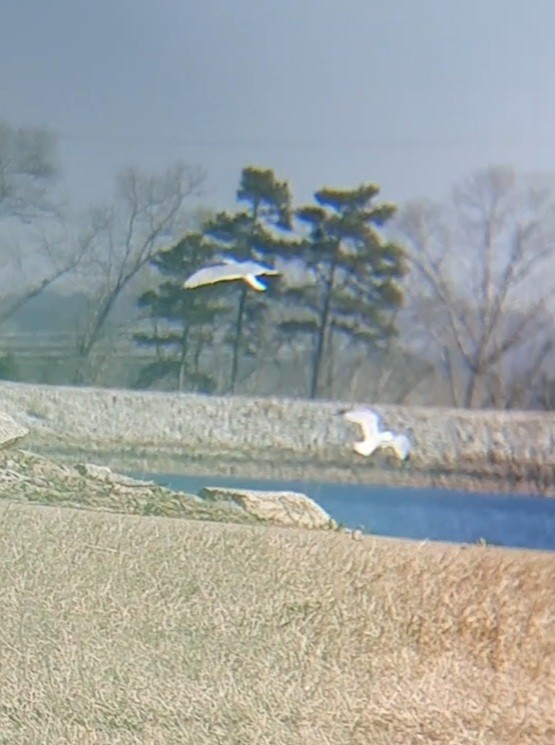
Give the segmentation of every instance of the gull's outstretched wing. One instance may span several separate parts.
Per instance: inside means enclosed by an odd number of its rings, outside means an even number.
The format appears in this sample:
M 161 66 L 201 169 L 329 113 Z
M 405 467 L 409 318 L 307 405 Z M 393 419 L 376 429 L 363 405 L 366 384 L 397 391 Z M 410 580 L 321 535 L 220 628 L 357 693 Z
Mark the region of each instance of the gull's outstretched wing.
M 369 408 L 358 408 L 344 412 L 344 418 L 348 421 L 359 425 L 362 430 L 364 439 L 370 440 L 376 438 L 379 431 L 379 427 L 380 419 L 378 414 Z
M 231 281 L 245 278 L 243 274 L 236 264 L 226 263 L 205 267 L 195 272 L 184 282 L 183 287 L 189 289 L 204 285 L 217 283 L 223 281 Z

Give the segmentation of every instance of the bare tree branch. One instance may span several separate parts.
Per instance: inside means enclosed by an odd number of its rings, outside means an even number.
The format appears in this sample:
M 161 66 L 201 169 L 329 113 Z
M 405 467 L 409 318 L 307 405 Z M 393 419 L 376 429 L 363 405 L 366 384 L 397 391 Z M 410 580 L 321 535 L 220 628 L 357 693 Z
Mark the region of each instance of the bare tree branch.
M 89 229 L 75 235 L 69 224 L 59 219 L 55 225 L 41 228 L 33 244 L 33 248 L 29 258 L 35 268 L 38 263 L 45 265 L 45 272 L 42 277 L 33 281 L 16 291 L 15 297 L 6 305 L 0 309 L 0 323 L 4 322 L 14 315 L 27 303 L 63 277 L 75 271 L 79 266 L 90 249 L 96 237 L 95 230 Z M 18 258 L 21 274 L 24 262 L 22 252 Z
M 555 283 L 552 269 L 555 246 L 554 198 L 545 190 L 523 188 L 511 169 L 491 168 L 475 174 L 454 190 L 451 204 L 445 208 L 427 203 L 414 203 L 400 213 L 395 226 L 410 250 L 410 261 L 416 272 L 411 275 L 412 284 L 418 276 L 422 284 L 411 287 L 413 302 L 423 290 L 442 313 L 444 323 L 431 328 L 430 318 L 421 318 L 429 338 L 437 348 L 440 362 L 447 368 L 454 403 L 469 407 L 482 404 L 478 387 L 493 379 L 498 380 L 498 390 L 503 388 L 509 401 L 511 386 L 508 381 L 499 382 L 502 371 L 508 369 L 503 361 L 534 341 L 537 346 L 529 355 L 528 368 L 537 375 L 536 367 L 544 362 L 545 335 L 549 333 L 547 300 Z M 456 367 L 462 367 L 466 376 L 462 397 L 456 390 Z
M 42 128 L 17 128 L 0 121 L 0 216 L 16 217 L 23 222 L 31 222 L 39 216 L 58 214 L 58 207 L 52 196 L 51 188 L 58 171 L 57 139 L 54 134 Z
M 91 217 L 92 222 L 101 226 L 88 269 L 94 269 L 96 288 L 92 295 L 91 312 L 79 335 L 78 346 L 79 364 L 75 382 L 83 382 L 89 375 L 87 368 L 89 358 L 101 335 L 116 302 L 129 283 L 135 278 L 162 247 L 160 241 L 165 238 L 168 242 L 176 238 L 176 231 L 183 223 L 186 199 L 198 195 L 205 176 L 200 170 L 178 164 L 161 175 L 147 175 L 134 168 L 128 168 L 117 177 L 116 201 L 111 209 L 96 210 Z

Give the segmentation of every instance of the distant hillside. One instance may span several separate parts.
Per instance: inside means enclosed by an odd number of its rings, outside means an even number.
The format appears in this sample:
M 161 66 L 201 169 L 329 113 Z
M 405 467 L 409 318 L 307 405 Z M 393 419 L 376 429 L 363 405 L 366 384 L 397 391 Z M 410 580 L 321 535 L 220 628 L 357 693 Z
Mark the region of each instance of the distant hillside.
M 30 300 L 18 311 L 12 316 L 6 324 L 12 331 L 29 332 L 57 332 L 74 331 L 85 318 L 89 302 L 84 292 L 63 293 L 52 290 L 46 290 L 38 296 Z M 110 321 L 115 325 L 123 321 L 127 321 L 134 309 L 125 300 L 117 304 Z
M 45 331 L 69 331 L 74 330 L 79 321 L 83 318 L 87 307 L 87 300 L 85 294 L 81 292 L 77 292 L 69 294 L 62 294 L 55 291 L 44 290 L 44 292 L 29 301 L 9 319 L 9 325 L 12 330 L 24 332 Z

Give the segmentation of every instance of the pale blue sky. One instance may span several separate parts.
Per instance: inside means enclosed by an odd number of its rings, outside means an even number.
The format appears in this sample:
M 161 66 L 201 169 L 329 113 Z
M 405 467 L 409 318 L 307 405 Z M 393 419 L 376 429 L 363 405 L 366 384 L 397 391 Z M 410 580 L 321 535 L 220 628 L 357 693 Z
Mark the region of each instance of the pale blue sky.
M 321 185 L 348 186 L 367 180 L 380 184 L 384 198 L 395 202 L 418 196 L 440 197 L 460 177 L 479 167 L 496 163 L 511 164 L 523 171 L 555 172 L 555 3 L 551 0 L 465 0 L 279 0 L 2 0 L 0 7 L 0 117 L 15 125 L 42 124 L 60 133 L 67 188 L 82 201 L 110 195 L 116 169 L 127 164 L 160 169 L 178 158 L 204 167 L 208 175 L 206 204 L 222 207 L 232 206 L 240 168 L 250 164 L 274 168 L 280 177 L 288 179 L 298 200 L 308 200 Z

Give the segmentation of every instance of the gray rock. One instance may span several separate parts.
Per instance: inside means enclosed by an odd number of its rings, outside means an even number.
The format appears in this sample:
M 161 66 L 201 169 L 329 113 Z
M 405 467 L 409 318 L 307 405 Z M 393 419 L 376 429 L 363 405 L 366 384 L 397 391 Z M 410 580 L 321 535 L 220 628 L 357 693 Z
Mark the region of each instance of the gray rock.
M 0 412 L 0 449 L 10 447 L 28 434 L 29 430 L 25 427 L 19 424 L 10 416 L 4 412 Z
M 314 529 L 333 528 L 337 526 L 328 513 L 307 496 L 301 493 L 288 491 L 265 491 L 220 487 L 204 487 L 199 494 L 201 498 L 209 501 L 232 502 L 239 506 L 252 516 L 276 525 L 301 527 Z
M 76 470 L 83 475 L 105 482 L 136 488 L 150 488 L 155 486 L 155 482 L 136 479 L 113 471 L 110 467 L 89 463 L 80 463 L 75 465 Z

